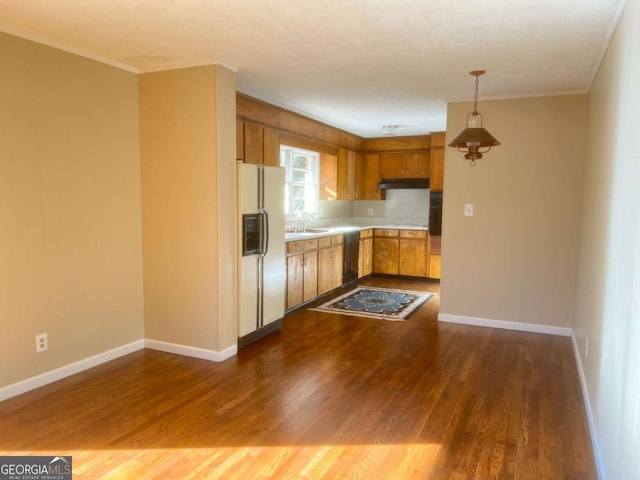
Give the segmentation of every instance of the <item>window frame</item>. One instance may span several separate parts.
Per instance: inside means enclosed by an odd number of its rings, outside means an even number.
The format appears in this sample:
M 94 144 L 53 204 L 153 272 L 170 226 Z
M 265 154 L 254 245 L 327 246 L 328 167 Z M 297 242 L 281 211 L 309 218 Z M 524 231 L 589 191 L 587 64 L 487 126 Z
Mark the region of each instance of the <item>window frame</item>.
M 320 153 L 318 152 L 289 145 L 280 144 L 280 165 L 285 168 L 285 215 L 288 217 L 299 217 L 303 215 L 317 215 L 319 210 L 320 166 Z M 295 162 L 296 156 L 307 158 L 309 161 L 307 168 L 303 168 L 295 166 Z M 300 201 L 300 195 L 296 196 L 291 194 L 296 190 L 302 190 L 302 200 L 304 206 L 302 211 L 296 209 L 296 200 Z M 314 208 L 308 208 L 311 203 Z

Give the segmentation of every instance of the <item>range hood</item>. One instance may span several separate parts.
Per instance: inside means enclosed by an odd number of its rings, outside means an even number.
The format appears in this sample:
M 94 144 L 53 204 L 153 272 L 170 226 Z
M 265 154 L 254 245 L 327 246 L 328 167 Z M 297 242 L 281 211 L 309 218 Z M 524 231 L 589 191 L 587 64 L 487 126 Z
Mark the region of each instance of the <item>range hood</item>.
M 428 189 L 430 185 L 429 178 L 383 178 L 377 187 L 382 190 L 387 189 Z

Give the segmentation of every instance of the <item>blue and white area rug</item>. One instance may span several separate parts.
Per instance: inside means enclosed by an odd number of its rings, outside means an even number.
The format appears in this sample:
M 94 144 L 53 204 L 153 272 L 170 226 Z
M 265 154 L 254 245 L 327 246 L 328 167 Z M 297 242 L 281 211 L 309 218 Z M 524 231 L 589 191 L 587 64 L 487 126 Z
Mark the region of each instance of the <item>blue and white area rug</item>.
M 372 287 L 360 286 L 319 306 L 311 309 L 319 311 L 384 319 L 389 320 L 404 320 L 419 307 L 435 294 L 427 292 L 420 292 Z

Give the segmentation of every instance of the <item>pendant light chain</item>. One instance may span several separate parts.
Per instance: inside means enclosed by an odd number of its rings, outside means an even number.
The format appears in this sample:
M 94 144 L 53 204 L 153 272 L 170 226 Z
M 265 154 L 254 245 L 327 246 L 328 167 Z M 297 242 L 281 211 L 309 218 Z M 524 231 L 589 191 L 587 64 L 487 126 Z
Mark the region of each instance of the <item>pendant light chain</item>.
M 477 109 L 478 94 L 479 86 L 479 75 L 475 74 L 475 82 L 474 101 L 474 109 L 473 114 L 474 116 L 478 114 Z

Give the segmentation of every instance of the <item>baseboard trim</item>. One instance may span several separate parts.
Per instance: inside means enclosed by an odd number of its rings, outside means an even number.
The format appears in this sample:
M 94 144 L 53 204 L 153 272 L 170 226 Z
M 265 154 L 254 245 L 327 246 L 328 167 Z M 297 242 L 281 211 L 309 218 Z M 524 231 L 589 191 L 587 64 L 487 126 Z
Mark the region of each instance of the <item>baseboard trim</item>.
M 212 350 L 188 346 L 150 339 L 145 339 L 144 344 L 145 348 L 191 357 L 212 361 L 219 362 L 223 361 L 237 354 L 238 348 L 236 344 L 221 351 Z
M 139 340 L 107 351 L 84 359 L 38 375 L 16 383 L 0 388 L 0 401 L 10 398 L 51 383 L 112 360 L 144 348 L 144 340 Z
M 599 479 L 604 479 L 605 477 L 600 448 L 596 433 L 594 416 L 590 399 L 588 392 L 586 377 L 584 373 L 580 352 L 577 343 L 577 339 L 574 332 L 572 332 L 571 337 L 581 387 L 591 439 Z
M 237 354 L 238 346 L 234 345 L 220 352 L 154 340 L 142 339 L 84 359 L 7 386 L 0 388 L 0 401 L 8 399 L 54 382 L 128 354 L 145 348 L 218 362 L 225 360 Z
M 463 324 L 467 325 L 514 330 L 535 333 L 539 333 L 563 336 L 571 336 L 573 332 L 571 328 L 515 322 L 456 315 L 439 313 L 438 320 L 442 322 Z

